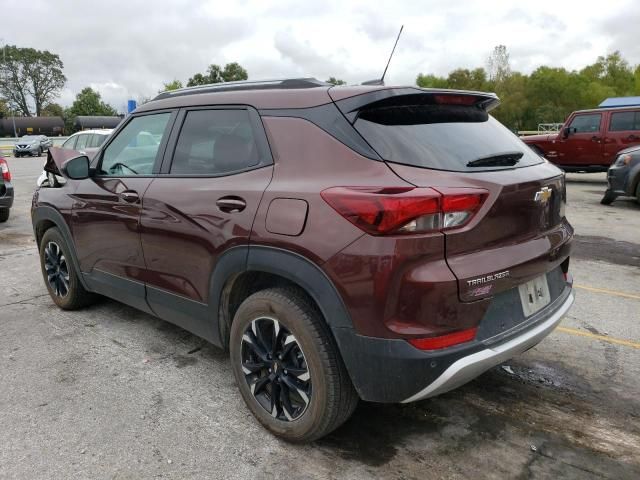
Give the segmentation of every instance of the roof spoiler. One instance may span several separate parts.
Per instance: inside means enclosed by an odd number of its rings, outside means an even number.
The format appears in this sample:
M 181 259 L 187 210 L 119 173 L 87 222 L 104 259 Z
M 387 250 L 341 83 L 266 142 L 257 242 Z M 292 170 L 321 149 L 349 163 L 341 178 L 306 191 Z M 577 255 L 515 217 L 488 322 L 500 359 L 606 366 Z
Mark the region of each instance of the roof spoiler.
M 395 105 L 399 106 L 415 104 L 418 100 L 417 96 L 428 96 L 428 102 L 421 102 L 425 104 L 472 106 L 483 109 L 488 112 L 500 105 L 500 101 L 495 93 L 489 93 L 457 90 L 409 88 L 397 88 L 381 89 L 347 98 L 335 102 L 338 107 L 348 120 L 352 123 L 356 120 L 358 111 L 365 107 L 388 106 Z

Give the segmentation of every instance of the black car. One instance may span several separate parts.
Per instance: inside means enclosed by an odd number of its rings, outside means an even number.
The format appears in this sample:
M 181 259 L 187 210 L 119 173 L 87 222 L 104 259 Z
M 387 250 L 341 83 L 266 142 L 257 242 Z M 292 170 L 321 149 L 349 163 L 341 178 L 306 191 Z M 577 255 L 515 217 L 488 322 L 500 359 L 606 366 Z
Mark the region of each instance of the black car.
M 620 151 L 615 161 L 608 170 L 607 175 L 608 187 L 601 201 L 602 204 L 607 205 L 611 204 L 618 196 L 625 196 L 636 197 L 638 203 L 640 203 L 640 146 L 636 146 Z
M 11 174 L 9 170 L 7 162 L 4 158 L 0 157 L 0 223 L 8 220 L 11 208 L 13 204 L 13 187 L 11 183 Z

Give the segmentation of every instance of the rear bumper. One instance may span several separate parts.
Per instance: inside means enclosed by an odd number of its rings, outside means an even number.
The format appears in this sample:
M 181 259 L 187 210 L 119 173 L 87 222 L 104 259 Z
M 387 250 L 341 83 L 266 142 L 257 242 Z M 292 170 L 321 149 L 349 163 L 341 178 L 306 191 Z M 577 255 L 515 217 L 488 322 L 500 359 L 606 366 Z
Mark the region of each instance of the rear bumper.
M 11 208 L 13 204 L 14 199 L 14 195 L 13 186 L 9 183 L 5 183 L 0 186 L 0 208 Z
M 359 335 L 349 328 L 334 328 L 333 332 L 354 385 L 361 398 L 366 401 L 390 403 L 411 402 L 431 397 L 459 387 L 496 365 L 535 346 L 555 328 L 572 305 L 574 298 L 571 287 L 567 284 L 561 294 L 546 308 L 506 332 L 484 339 L 480 338 L 457 346 L 441 350 L 427 351 L 418 350 L 404 340 L 368 337 Z
M 434 381 L 418 392 L 402 401 L 406 403 L 424 399 L 447 392 L 460 386 L 475 378 L 489 369 L 509 359 L 526 351 L 536 345 L 556 328 L 573 303 L 574 297 L 572 292 L 557 310 L 547 319 L 533 328 L 506 342 L 484 349 L 458 360 L 449 367 Z

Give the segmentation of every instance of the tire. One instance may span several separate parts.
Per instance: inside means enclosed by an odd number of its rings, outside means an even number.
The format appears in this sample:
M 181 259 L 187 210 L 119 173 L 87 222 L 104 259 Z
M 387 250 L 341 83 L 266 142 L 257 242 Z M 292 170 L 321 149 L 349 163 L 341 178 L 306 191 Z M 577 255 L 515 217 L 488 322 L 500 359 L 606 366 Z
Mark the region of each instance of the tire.
M 636 187 L 636 200 L 639 205 L 640 203 L 640 181 L 639 181 Z
M 301 443 L 315 440 L 333 431 L 349 418 L 357 405 L 359 399 L 343 363 L 334 340 L 322 316 L 301 291 L 291 288 L 272 288 L 252 294 L 241 304 L 234 317 L 230 334 L 230 357 L 237 384 L 247 406 L 264 427 L 277 436 L 291 442 Z M 274 409 L 271 394 L 275 389 L 280 392 Z M 278 356 L 278 352 L 285 352 L 285 356 Z M 258 354 L 263 345 L 268 347 Z M 273 342 L 273 332 L 277 338 Z
M 58 307 L 65 310 L 76 310 L 94 303 L 96 296 L 84 289 L 73 266 L 67 245 L 59 230 L 54 227 L 46 231 L 40 243 L 40 263 L 44 281 L 51 298 Z M 49 280 L 50 273 L 53 277 Z
M 4 209 L 0 209 L 0 223 L 4 223 L 5 222 L 9 219 L 10 213 L 10 209 L 6 208 L 7 209 L 2 208 Z
M 616 199 L 616 195 L 614 193 L 609 190 L 607 190 L 604 195 L 600 202 L 601 204 L 605 205 L 609 205 Z

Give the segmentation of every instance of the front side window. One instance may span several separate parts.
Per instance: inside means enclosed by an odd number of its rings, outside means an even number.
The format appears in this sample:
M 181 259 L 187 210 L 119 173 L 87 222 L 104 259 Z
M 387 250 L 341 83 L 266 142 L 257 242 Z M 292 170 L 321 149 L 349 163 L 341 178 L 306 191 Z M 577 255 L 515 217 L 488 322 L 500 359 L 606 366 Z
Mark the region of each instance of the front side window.
M 620 112 L 612 113 L 609 131 L 627 131 L 640 130 L 640 111 L 628 111 L 626 112 Z
M 98 171 L 102 175 L 123 176 L 148 175 L 152 173 L 160 145 L 167 132 L 167 126 L 172 113 L 160 113 L 133 118 L 117 135 L 104 151 Z
M 248 111 L 239 109 L 235 110 L 224 110 L 217 109 L 189 111 L 186 116 L 178 138 L 173 157 L 170 173 L 181 175 L 223 175 L 232 172 L 246 169 L 259 163 L 259 158 L 253 130 Z
M 600 132 L 601 114 L 589 114 L 585 115 L 579 115 L 574 118 L 569 126 L 573 133 L 591 133 Z

